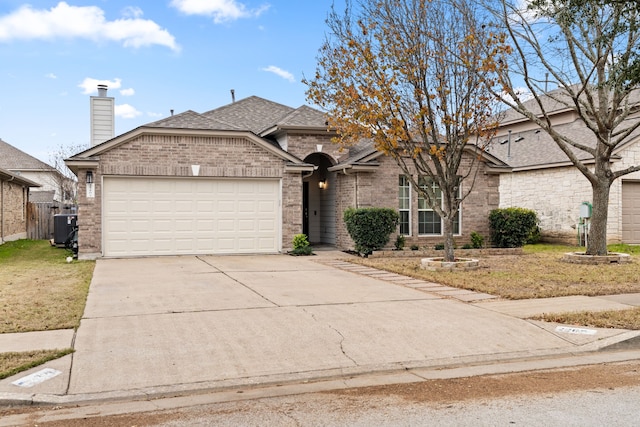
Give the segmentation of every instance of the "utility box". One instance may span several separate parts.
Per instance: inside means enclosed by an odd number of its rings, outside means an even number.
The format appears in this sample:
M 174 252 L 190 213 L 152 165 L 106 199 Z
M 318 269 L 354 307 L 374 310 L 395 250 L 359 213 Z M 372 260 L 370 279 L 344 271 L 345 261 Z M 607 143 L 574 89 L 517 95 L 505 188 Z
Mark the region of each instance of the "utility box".
M 580 206 L 580 218 L 591 218 L 592 212 L 592 205 L 588 202 L 583 202 Z
M 73 214 L 55 214 L 54 217 L 54 244 L 57 246 L 65 246 L 65 243 L 74 229 L 77 227 L 77 215 Z

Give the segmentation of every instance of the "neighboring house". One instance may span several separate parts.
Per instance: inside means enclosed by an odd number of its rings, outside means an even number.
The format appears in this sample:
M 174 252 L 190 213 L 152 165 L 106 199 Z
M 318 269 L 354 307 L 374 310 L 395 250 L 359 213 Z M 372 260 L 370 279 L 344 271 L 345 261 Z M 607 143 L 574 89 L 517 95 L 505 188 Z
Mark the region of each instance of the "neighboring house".
M 29 180 L 40 184 L 40 188 L 33 190 L 30 199 L 35 202 L 49 202 L 68 203 L 73 197 L 69 194 L 64 194 L 65 188 L 70 187 L 65 183 L 70 180 L 65 177 L 57 170 L 53 167 L 22 151 L 0 139 L 0 167 Z
M 332 245 L 346 250 L 353 247 L 341 217 L 347 207 L 387 207 L 403 211 L 402 233 L 408 236 L 408 243 L 432 245 L 443 242 L 439 217 L 426 207 L 407 183 L 394 161 L 364 144 L 344 151 L 332 142 L 324 113 L 306 106 L 293 108 L 257 97 L 250 97 L 201 114 L 189 111 L 147 124 L 105 141 L 97 140 L 92 147 L 65 161 L 78 177 L 79 257 L 200 254 L 277 253 L 290 249 L 294 235 L 305 232 L 311 242 Z M 488 155 L 483 157 L 474 192 L 463 204 L 456 240 L 461 244 L 469 242 L 472 230 L 488 236 L 488 212 L 499 205 L 497 171 L 507 165 Z M 90 101 L 109 106 L 105 90 Z M 105 120 L 92 114 L 92 122 Z M 469 159 L 477 157 L 470 149 Z
M 535 210 L 539 218 L 542 237 L 545 241 L 554 241 L 574 244 L 578 242 L 578 232 L 580 228 L 580 207 L 584 202 L 592 203 L 592 188 L 585 176 L 574 166 L 551 138 L 535 124 L 514 111 L 509 109 L 502 121 L 500 130 L 488 152 L 501 159 L 511 167 L 511 171 L 500 175 L 500 207 L 521 207 Z M 607 233 L 609 242 L 640 243 L 640 171 L 623 177 L 614 182 L 610 192 Z M 560 133 L 569 135 L 584 144 L 594 146 L 595 138 L 574 111 L 546 97 L 543 101 L 554 126 Z M 640 164 L 640 132 L 636 132 L 613 152 L 612 169 L 617 170 Z M 585 164 L 593 163 L 592 157 L 582 151 L 574 150 Z M 533 107 L 535 100 L 529 100 L 529 106 Z M 637 113 L 631 120 L 640 120 Z
M 0 167 L 0 244 L 9 241 L 25 238 L 27 237 L 27 204 L 29 200 L 29 191 L 30 187 L 40 187 L 37 183 L 31 181 Z

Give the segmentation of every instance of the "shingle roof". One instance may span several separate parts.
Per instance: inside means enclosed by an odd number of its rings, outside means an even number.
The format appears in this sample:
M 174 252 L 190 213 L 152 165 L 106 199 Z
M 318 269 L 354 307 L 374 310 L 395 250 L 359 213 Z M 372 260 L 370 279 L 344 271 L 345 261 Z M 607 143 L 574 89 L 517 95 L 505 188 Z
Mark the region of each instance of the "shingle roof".
M 487 151 L 514 168 L 525 168 L 551 166 L 569 162 L 567 155 L 560 149 L 555 141 L 542 129 L 535 128 L 530 130 L 521 132 L 514 132 L 511 136 L 511 144 L 508 143 L 508 135 L 504 135 L 494 138 Z M 592 147 L 596 145 L 595 135 L 584 124 L 581 119 L 577 119 L 572 122 L 553 126 L 559 134 L 564 135 L 581 144 Z M 568 109 L 558 98 L 562 97 L 560 89 L 552 92 L 557 99 L 543 97 L 541 99 L 548 113 Z M 501 121 L 505 123 L 515 119 L 526 119 L 518 113 L 512 110 L 508 110 Z M 627 138 L 625 143 L 617 147 L 616 152 L 628 144 L 635 143 L 640 135 L 640 129 L 638 129 Z M 570 147 L 580 160 L 588 160 L 594 158 L 589 154 L 576 148 Z M 629 103 L 638 103 L 640 91 L 635 91 L 629 98 Z M 529 100 L 529 107 L 534 106 L 535 100 Z M 539 111 L 539 107 L 535 106 L 532 111 Z M 631 118 L 627 120 L 640 120 L 636 118 Z M 622 124 L 626 128 L 629 124 Z M 509 129 L 506 125 L 504 129 Z
M 284 127 L 311 127 L 326 128 L 328 124 L 326 114 L 313 108 L 306 106 L 301 106 L 288 114 L 275 124 Z
M 0 168 L 11 170 L 46 170 L 56 170 L 51 166 L 24 152 L 0 139 Z
M 266 129 L 273 126 L 293 111 L 293 108 L 271 101 L 256 96 L 252 96 L 201 114 L 209 119 L 213 119 L 223 123 L 232 123 L 240 129 L 247 130 L 257 134 Z
M 223 122 L 214 118 L 209 118 L 201 114 L 195 112 L 191 110 L 189 110 L 145 125 L 145 127 L 158 127 L 165 128 L 188 129 L 228 130 L 240 130 L 238 126 L 237 126 Z

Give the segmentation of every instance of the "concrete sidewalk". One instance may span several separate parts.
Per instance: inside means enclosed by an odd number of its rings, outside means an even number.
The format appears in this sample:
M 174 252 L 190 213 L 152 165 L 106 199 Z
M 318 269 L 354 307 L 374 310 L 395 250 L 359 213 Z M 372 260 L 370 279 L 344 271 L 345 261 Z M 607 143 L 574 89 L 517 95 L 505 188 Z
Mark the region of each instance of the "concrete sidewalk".
M 84 315 L 74 340 L 73 330 L 0 336 L 0 348 L 25 349 L 45 345 L 49 348 L 73 346 L 77 352 L 0 382 L 0 402 L 78 403 L 114 399 L 140 399 L 199 391 L 223 390 L 231 387 L 298 383 L 359 376 L 408 369 L 441 369 L 557 357 L 594 351 L 639 336 L 639 331 L 558 328 L 555 324 L 522 320 L 529 315 L 553 311 L 619 309 L 640 305 L 639 295 L 603 297 L 571 297 L 547 300 L 503 301 L 489 295 L 449 288 L 341 261 L 342 253 L 321 252 L 315 257 L 266 256 L 180 257 L 98 260 Z M 11 383 L 44 368 L 52 368 L 61 374 L 28 389 Z

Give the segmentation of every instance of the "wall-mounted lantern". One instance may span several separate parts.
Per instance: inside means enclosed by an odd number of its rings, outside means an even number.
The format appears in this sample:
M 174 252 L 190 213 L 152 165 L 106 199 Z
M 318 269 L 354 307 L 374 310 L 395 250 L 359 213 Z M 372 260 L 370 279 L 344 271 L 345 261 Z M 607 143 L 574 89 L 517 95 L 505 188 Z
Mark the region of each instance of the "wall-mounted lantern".
M 327 185 L 326 179 L 324 180 L 320 180 L 318 183 L 320 189 L 326 189 Z
M 85 179 L 86 181 L 86 197 L 89 198 L 94 198 L 95 196 L 95 188 L 93 171 L 88 170 L 90 171 L 86 171 Z

